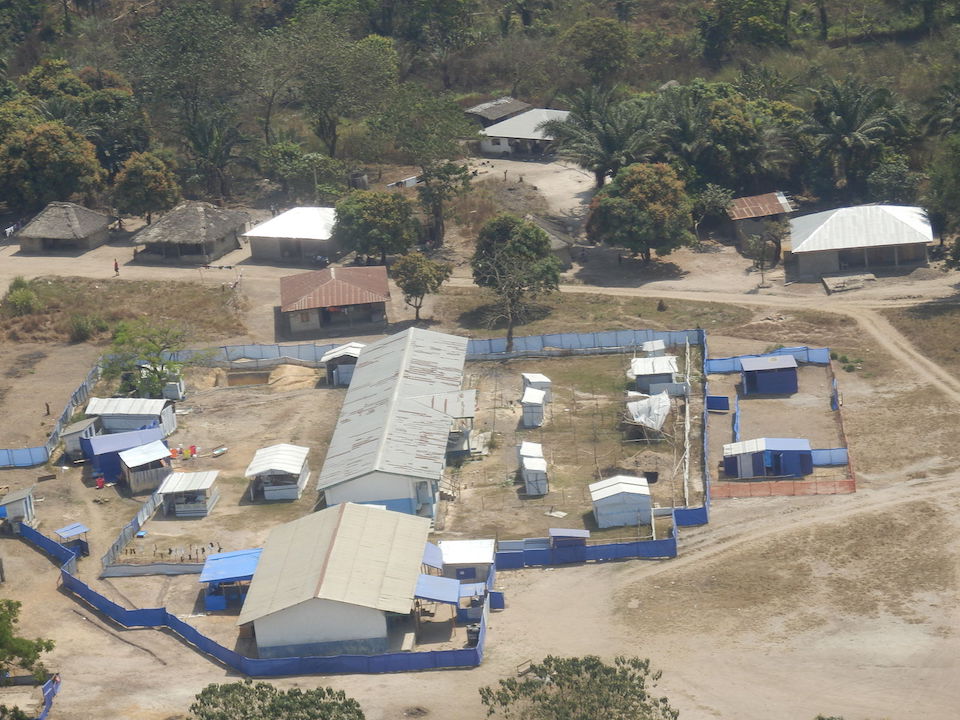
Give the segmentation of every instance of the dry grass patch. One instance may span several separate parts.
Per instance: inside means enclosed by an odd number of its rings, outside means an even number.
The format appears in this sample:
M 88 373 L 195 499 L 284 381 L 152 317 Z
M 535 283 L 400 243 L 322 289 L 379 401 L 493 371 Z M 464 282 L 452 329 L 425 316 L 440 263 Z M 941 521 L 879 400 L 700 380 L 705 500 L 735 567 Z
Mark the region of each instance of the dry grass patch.
M 927 303 L 911 307 L 888 309 L 881 311 L 885 318 L 915 345 L 917 349 L 948 371 L 960 361 L 960 334 L 957 330 L 960 319 L 960 304 L 934 303 Z

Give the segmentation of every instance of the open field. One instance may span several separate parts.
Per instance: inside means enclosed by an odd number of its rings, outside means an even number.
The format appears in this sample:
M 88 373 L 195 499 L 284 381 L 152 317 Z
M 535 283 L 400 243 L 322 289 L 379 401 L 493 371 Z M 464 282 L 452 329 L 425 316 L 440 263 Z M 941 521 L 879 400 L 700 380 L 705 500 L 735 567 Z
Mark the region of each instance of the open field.
M 960 306 L 954 302 L 931 302 L 908 307 L 889 308 L 883 311 L 885 318 L 910 340 L 921 351 L 947 370 L 956 373 L 957 364 L 960 359 L 960 338 L 957 334 L 957 328 L 960 321 Z

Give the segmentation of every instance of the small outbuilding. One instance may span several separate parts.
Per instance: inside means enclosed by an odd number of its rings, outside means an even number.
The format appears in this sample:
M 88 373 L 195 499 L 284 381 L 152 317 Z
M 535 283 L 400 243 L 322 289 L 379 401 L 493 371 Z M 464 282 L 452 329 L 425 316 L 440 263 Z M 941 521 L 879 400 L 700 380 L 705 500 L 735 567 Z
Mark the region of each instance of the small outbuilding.
M 120 480 L 122 476 L 121 460 L 118 453 L 134 448 L 149 444 L 163 439 L 163 431 L 157 426 L 140 430 L 103 435 L 81 439 L 81 446 L 84 456 L 92 462 L 92 471 L 95 476 L 100 476 L 107 482 L 115 482 Z
M 741 358 L 740 362 L 741 366 L 742 388 L 744 395 L 786 395 L 796 393 L 798 389 L 798 366 L 794 355 L 785 354 Z
M 241 247 L 240 235 L 245 228 L 248 218 L 245 212 L 220 208 L 206 202 L 188 201 L 180 204 L 165 214 L 152 224 L 141 229 L 133 238 L 133 242 L 145 246 L 141 256 L 146 259 L 151 258 L 169 262 L 206 265 L 218 259 L 227 253 Z
M 383 653 L 389 649 L 391 630 L 402 631 L 413 611 L 422 569 L 422 561 L 431 524 L 431 519 L 387 510 L 382 507 L 345 502 L 273 528 L 267 538 L 238 620 L 238 626 L 252 626 L 260 658 Z
M 737 478 L 774 477 L 784 478 L 805 476 L 813 472 L 812 450 L 808 440 L 792 438 L 762 438 L 728 444 L 723 446 L 723 470 L 727 476 Z
M 55 530 L 54 532 L 58 539 L 59 544 L 71 550 L 80 557 L 85 557 L 89 555 L 89 546 L 87 538 L 87 533 L 91 530 L 86 526 L 80 522 L 75 522 Z
M 540 373 L 521 373 L 523 389 L 530 388 L 535 388 L 544 392 L 544 403 L 550 402 L 552 398 L 552 386 L 550 378 Z
M 112 220 L 109 216 L 70 202 L 53 202 L 48 205 L 14 236 L 19 240 L 21 252 L 30 253 L 65 252 L 88 251 L 105 243 L 108 238 L 108 229 Z
M 544 123 L 551 120 L 565 121 L 569 114 L 569 111 L 538 108 L 533 108 L 509 118 L 491 125 L 480 131 L 481 138 L 481 153 L 497 155 L 522 154 L 542 154 L 547 151 L 554 138 L 540 128 Z
M 784 222 L 789 214 L 796 209 L 783 192 L 776 191 L 754 196 L 748 196 L 736 198 L 732 201 L 727 211 L 728 215 L 733 222 L 734 230 L 738 243 L 742 248 L 750 236 L 758 236 L 762 237 L 768 233 L 774 224 Z
M 94 398 L 89 399 L 85 412 L 89 416 L 98 416 L 105 433 L 120 433 L 156 425 L 160 427 L 164 438 L 176 431 L 177 425 L 174 401 L 168 399 L 128 398 Z
M 532 105 L 508 96 L 504 96 L 491 101 L 482 103 L 464 110 L 465 114 L 477 121 L 485 128 L 497 123 L 508 119 L 532 109 Z
M 86 418 L 70 424 L 61 430 L 60 438 L 64 445 L 64 453 L 69 460 L 75 461 L 84 457 L 80 442 L 82 438 L 90 438 L 102 434 L 103 429 L 100 417 L 95 416 Z
M 0 519 L 12 524 L 22 523 L 32 526 L 35 521 L 35 500 L 33 494 L 34 486 L 10 492 L 0 498 Z
M 527 495 L 546 495 L 549 491 L 549 485 L 547 473 L 547 465 L 545 459 L 541 457 L 525 457 L 521 457 L 521 477 L 524 487 L 524 493 Z
M 310 448 L 288 444 L 277 444 L 257 450 L 253 459 L 245 471 L 245 477 L 252 478 L 250 486 L 250 497 L 252 501 L 258 491 L 262 491 L 265 500 L 299 500 L 310 476 L 310 471 L 307 459 Z
M 204 606 L 207 611 L 225 610 L 229 605 L 242 604 L 258 564 L 262 548 L 248 549 L 207 555 L 199 579 L 200 583 L 206 585 L 204 593 Z
M 611 527 L 649 525 L 652 521 L 652 509 L 650 489 L 646 479 L 632 476 L 618 475 L 590 484 L 589 488 L 594 514 L 598 527 L 602 529 Z
M 331 238 L 336 219 L 335 209 L 330 207 L 295 207 L 259 224 L 242 235 L 249 241 L 252 259 L 293 263 L 312 262 L 319 256 L 333 256 L 336 250 Z
M 544 420 L 544 407 L 546 395 L 545 391 L 530 387 L 525 387 L 521 400 L 522 412 L 521 425 L 525 428 L 531 428 L 542 427 Z
M 333 386 L 349 386 L 361 350 L 365 347 L 365 343 L 350 342 L 343 345 L 338 346 L 324 354 L 321 358 L 321 363 L 325 366 L 327 375 L 327 384 Z
M 542 444 L 528 441 L 523 441 L 517 446 L 518 458 L 518 464 L 525 457 L 544 458 Z
M 161 440 L 157 440 L 148 444 L 124 450 L 118 454 L 121 470 L 121 478 L 126 482 L 131 493 L 135 495 L 146 492 L 151 492 L 158 488 L 172 471 L 171 462 L 171 453 L 165 442 Z
M 210 513 L 220 498 L 219 490 L 215 484 L 219 471 L 205 471 L 203 472 L 175 472 L 169 475 L 158 488 L 157 493 L 163 496 L 163 506 L 165 514 L 180 517 L 205 517 Z
M 439 545 L 442 555 L 444 576 L 469 583 L 486 581 L 491 568 L 495 562 L 495 547 L 496 543 L 494 539 L 476 539 L 472 540 L 439 540 Z
M 677 356 L 660 356 L 654 357 L 633 358 L 631 362 L 630 375 L 635 378 L 637 391 L 646 394 L 652 394 L 661 390 L 660 386 L 676 383 L 678 372 Z
M 386 305 L 390 298 L 386 267 L 381 265 L 364 267 L 333 267 L 280 278 L 281 312 L 284 333 L 294 336 L 335 328 L 348 328 L 360 326 L 381 325 L 387 322 Z

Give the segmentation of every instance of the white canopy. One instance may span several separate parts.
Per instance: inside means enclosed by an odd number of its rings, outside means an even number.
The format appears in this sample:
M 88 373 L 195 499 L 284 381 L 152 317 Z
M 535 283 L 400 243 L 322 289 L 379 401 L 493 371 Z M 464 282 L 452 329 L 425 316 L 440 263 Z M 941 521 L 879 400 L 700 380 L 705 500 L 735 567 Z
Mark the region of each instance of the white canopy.
M 547 465 L 545 459 L 541 458 L 525 456 L 521 458 L 522 465 L 524 470 L 529 470 L 543 472 L 547 472 Z
M 365 343 L 354 342 L 350 342 L 343 345 L 338 346 L 326 352 L 321 358 L 320 362 L 324 363 L 337 358 L 346 356 L 358 358 L 361 350 L 365 347 Z
M 245 477 L 250 477 L 270 471 L 299 475 L 308 456 L 309 448 L 290 444 L 278 444 L 257 450 L 253 459 L 245 471 Z
M 120 460 L 129 468 L 135 468 L 159 460 L 170 457 L 170 450 L 162 441 L 158 440 L 153 442 L 126 450 L 118 453 Z
M 592 483 L 588 487 L 593 502 L 622 493 L 650 495 L 650 491 L 648 483 L 645 479 L 633 476 L 618 475 Z
M 334 208 L 324 207 L 297 207 L 289 210 L 260 224 L 243 234 L 244 237 L 260 237 L 292 239 L 317 240 L 321 241 L 330 239 L 336 218 Z
M 532 383 L 536 384 L 543 383 L 550 384 L 550 379 L 546 376 L 540 373 L 521 373 L 522 378 L 528 383 Z
M 543 458 L 542 444 L 527 441 L 523 441 L 519 447 L 519 453 L 521 458 L 526 457 L 534 457 Z
M 473 540 L 440 540 L 438 544 L 441 550 L 444 565 L 471 564 L 490 564 L 494 562 L 495 554 L 495 539 L 475 539 Z

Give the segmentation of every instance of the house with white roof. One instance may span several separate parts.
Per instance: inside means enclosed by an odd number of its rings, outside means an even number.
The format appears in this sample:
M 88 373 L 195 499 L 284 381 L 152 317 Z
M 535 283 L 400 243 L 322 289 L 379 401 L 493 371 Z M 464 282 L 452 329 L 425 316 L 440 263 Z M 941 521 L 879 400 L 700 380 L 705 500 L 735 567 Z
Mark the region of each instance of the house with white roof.
M 649 525 L 652 521 L 652 507 L 650 489 L 646 479 L 624 475 L 618 475 L 589 484 L 589 489 L 594 514 L 598 527 L 602 529 L 611 527 Z
M 475 392 L 461 390 L 467 338 L 416 328 L 410 329 L 367 345 L 360 353 L 318 481 L 328 506 L 346 502 L 380 504 L 397 511 L 434 518 L 452 430 L 462 433 L 465 419 L 474 415 Z
M 933 239 L 931 227 L 924 211 L 918 207 L 886 205 L 866 205 L 831 210 L 794 218 L 790 222 L 790 239 L 783 244 L 785 267 L 799 278 L 816 278 L 833 273 L 858 270 L 867 271 L 882 268 L 888 269 L 927 263 L 927 246 Z
M 332 256 L 337 249 L 332 241 L 332 233 L 336 220 L 335 209 L 330 207 L 295 207 L 259 224 L 241 236 L 250 243 L 251 258 L 255 260 L 287 262 L 292 263 L 311 262 L 318 256 Z
M 496 123 L 481 130 L 481 152 L 494 155 L 519 154 L 541 154 L 546 150 L 554 138 L 540 127 L 549 120 L 566 120 L 570 111 L 539 108 L 533 108 L 508 119 Z

